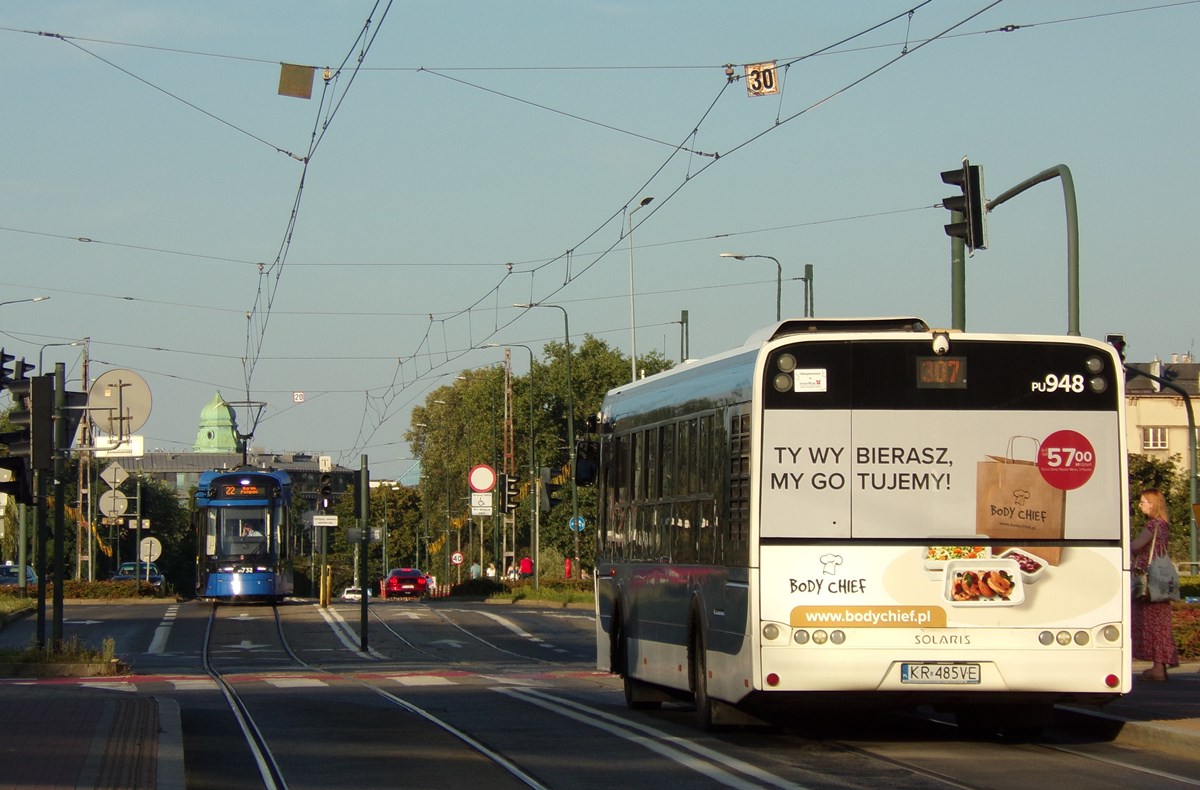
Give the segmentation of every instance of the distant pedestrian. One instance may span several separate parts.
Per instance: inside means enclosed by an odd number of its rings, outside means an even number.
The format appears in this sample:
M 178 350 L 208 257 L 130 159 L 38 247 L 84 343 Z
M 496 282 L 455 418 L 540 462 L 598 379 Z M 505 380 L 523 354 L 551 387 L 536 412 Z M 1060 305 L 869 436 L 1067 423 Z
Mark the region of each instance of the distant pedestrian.
M 485 571 L 486 577 L 490 580 L 496 580 L 497 570 L 494 562 L 489 562 Z
M 475 580 L 480 578 L 482 572 L 480 564 L 477 562 L 473 562 L 469 568 L 469 575 L 470 579 Z
M 1153 681 L 1167 681 L 1167 667 L 1177 667 L 1179 663 L 1178 654 L 1172 631 L 1172 610 L 1170 601 L 1157 602 L 1141 601 L 1134 599 L 1131 609 L 1132 650 L 1133 659 L 1153 662 L 1152 666 L 1141 674 L 1142 678 Z M 1142 492 L 1139 503 L 1140 510 L 1147 518 L 1143 531 L 1129 544 L 1133 567 L 1144 571 L 1155 556 L 1167 556 L 1170 536 L 1167 506 L 1164 496 L 1159 489 L 1149 488 Z
M 526 555 L 520 560 L 519 569 L 520 578 L 525 579 L 531 578 L 533 575 L 533 564 L 531 559 Z

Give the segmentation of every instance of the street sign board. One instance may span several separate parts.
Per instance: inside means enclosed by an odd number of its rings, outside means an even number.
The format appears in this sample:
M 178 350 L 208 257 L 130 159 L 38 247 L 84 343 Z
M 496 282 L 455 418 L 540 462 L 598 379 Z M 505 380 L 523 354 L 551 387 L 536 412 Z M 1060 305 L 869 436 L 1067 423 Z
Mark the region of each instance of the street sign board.
M 497 477 L 495 470 L 491 466 L 484 464 L 479 464 L 470 469 L 468 480 L 471 490 L 477 493 L 490 492 L 496 487 Z
M 118 488 L 129 476 L 128 472 L 118 463 L 114 461 L 106 467 L 100 474 L 100 478 L 112 488 Z
M 99 501 L 101 512 L 108 516 L 115 517 L 122 516 L 127 512 L 128 506 L 128 500 L 125 494 L 117 490 L 109 490 L 102 494 Z
M 493 515 L 493 492 L 485 492 L 483 493 L 472 493 L 470 497 L 471 503 L 471 516 L 488 516 Z
M 140 559 L 144 562 L 151 562 L 155 561 L 161 556 L 162 544 L 156 537 L 147 537 L 142 539 L 139 550 Z
M 338 515 L 322 514 L 314 514 L 312 517 L 312 525 L 315 527 L 338 527 Z

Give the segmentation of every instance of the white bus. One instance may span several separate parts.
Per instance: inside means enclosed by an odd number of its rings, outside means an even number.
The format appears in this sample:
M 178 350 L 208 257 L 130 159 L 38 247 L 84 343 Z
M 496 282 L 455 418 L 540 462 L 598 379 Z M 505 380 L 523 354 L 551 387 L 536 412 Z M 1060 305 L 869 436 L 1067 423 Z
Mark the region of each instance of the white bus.
M 622 675 L 628 705 L 647 708 L 669 699 L 692 700 L 700 727 L 819 707 L 930 705 L 955 713 L 962 725 L 1031 730 L 1041 727 L 1058 701 L 1104 703 L 1130 690 L 1128 511 L 1122 363 L 1111 346 L 1079 337 L 978 334 L 933 330 L 916 318 L 786 320 L 763 330 L 741 347 L 610 391 L 601 407 L 596 586 L 598 667 Z

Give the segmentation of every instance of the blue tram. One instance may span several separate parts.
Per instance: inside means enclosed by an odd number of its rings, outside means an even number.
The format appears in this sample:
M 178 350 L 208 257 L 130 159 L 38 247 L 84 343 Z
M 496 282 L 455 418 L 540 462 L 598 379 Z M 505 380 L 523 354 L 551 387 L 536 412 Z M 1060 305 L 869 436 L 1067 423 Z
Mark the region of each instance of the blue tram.
M 230 470 L 201 473 L 196 495 L 195 525 L 197 538 L 197 593 L 199 598 L 217 601 L 278 601 L 294 592 L 291 511 L 292 484 L 287 472 L 255 469 Z

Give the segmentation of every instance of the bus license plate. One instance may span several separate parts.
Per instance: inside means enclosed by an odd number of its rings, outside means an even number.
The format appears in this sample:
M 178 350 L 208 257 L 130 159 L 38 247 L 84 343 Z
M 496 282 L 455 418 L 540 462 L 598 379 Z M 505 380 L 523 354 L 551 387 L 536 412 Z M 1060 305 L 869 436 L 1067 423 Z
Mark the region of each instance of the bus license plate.
M 901 663 L 901 682 L 912 684 L 977 684 L 981 683 L 980 665 L 976 663 L 964 664 L 960 663 Z

